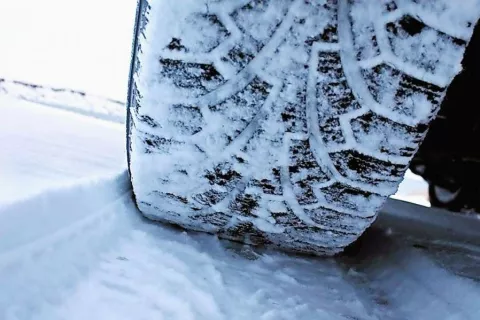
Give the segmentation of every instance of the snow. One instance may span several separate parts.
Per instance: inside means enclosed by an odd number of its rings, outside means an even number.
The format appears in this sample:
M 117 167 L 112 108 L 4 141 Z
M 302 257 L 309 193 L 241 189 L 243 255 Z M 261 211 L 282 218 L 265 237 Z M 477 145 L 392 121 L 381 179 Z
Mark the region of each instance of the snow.
M 36 85 L 17 81 L 13 81 L 0 78 L 0 95 L 6 95 L 24 100 L 46 105 L 57 108 L 72 111 L 97 118 L 116 122 L 123 123 L 125 119 L 125 103 L 115 100 L 99 96 L 88 94 L 84 92 L 61 88 L 54 88 L 46 86 Z
M 130 182 L 125 171 L 125 130 L 122 124 L 93 118 L 108 113 L 110 109 L 99 109 L 98 100 L 55 95 L 48 88 L 43 95 L 21 89 L 17 95 L 32 101 L 21 101 L 9 95 L 0 95 L 0 270 L 0 319 L 228 319 L 480 319 L 480 272 L 477 267 L 480 260 L 479 221 L 456 217 L 444 212 L 430 212 L 398 202 L 381 213 L 377 224 L 367 235 L 358 252 L 348 257 L 320 259 L 286 255 L 219 240 L 213 236 L 178 230 L 143 220 L 131 200 Z M 125 21 L 132 18 L 134 1 L 93 1 L 27 0 L 0 3 L 0 29 L 10 31 L 2 35 L 2 41 L 9 44 L 0 54 L 0 75 L 63 87 L 70 87 L 123 99 L 127 69 L 130 43 L 130 30 Z M 426 203 L 424 182 L 408 176 L 396 197 Z M 453 9 L 441 20 L 456 21 L 464 18 Z M 454 32 L 468 36 L 469 27 Z M 182 0 L 183 4 L 199 5 L 197 1 Z M 164 19 L 166 26 L 170 27 L 176 23 Z
M 430 207 L 428 196 L 428 183 L 421 178 L 421 177 L 414 174 L 410 171 L 407 171 L 405 178 L 400 185 L 398 190 L 396 194 L 391 197 L 395 199 L 406 201 L 420 205 Z
M 392 207 L 380 214 L 378 228 L 368 232 L 358 253 L 334 259 L 310 258 L 257 249 L 218 239 L 211 235 L 188 232 L 149 222 L 143 219 L 131 200 L 131 189 L 127 173 L 109 174 L 124 171 L 125 164 L 116 162 L 123 159 L 123 129 L 117 124 L 2 96 L 0 106 L 7 120 L 0 127 L 0 136 L 10 138 L 0 140 L 0 146 L 12 160 L 1 164 L 3 180 L 5 171 L 11 173 L 7 183 L 14 183 L 16 174 L 23 186 L 36 185 L 39 190 L 49 190 L 0 208 L 0 319 L 180 319 L 479 319 L 480 281 L 480 274 L 475 266 L 480 258 L 479 240 L 480 221 L 457 219 L 446 213 L 423 211 L 416 207 L 406 219 L 401 212 L 409 212 L 409 208 Z M 70 183 L 83 176 L 83 183 L 51 188 L 51 179 Z M 61 173 L 55 171 L 48 154 L 55 154 L 58 163 L 69 167 Z M 419 240 L 425 233 L 442 248 L 415 249 L 434 245 L 431 241 Z M 31 117 L 32 122 L 18 131 L 19 119 L 26 122 Z M 70 154 L 71 141 L 81 152 Z M 102 174 L 111 177 L 90 179 L 85 177 Z M 402 234 L 410 232 L 414 239 L 405 240 Z M 36 166 L 23 160 L 35 157 Z M 435 226 L 430 215 L 440 215 Z M 25 139 L 28 133 L 35 143 Z M 391 230 L 389 237 L 381 230 Z M 466 230 L 455 235 L 452 230 Z M 70 152 L 58 152 L 60 147 Z M 96 135 L 95 144 L 90 135 Z
M 130 194 L 124 192 L 129 178 L 124 174 L 110 180 L 49 192 L 6 208 L 0 214 L 2 232 L 9 241 L 0 247 L 0 283 L 4 294 L 0 294 L 0 316 L 22 319 L 205 319 L 313 319 L 345 319 L 349 316 L 371 319 L 351 284 L 343 279 L 343 270 L 332 261 L 290 257 L 277 253 L 257 253 L 247 247 L 220 241 L 209 235 L 187 233 L 143 221 L 130 200 Z M 28 217 L 34 227 L 24 229 L 19 235 L 17 223 Z M 52 232 L 50 223 L 45 223 L 46 216 L 59 230 Z M 72 202 L 80 205 L 72 208 Z
M 125 144 L 125 130 L 123 124 L 100 120 L 74 113 L 16 99 L 9 96 L 0 96 L 0 151 L 0 205 L 33 195 L 42 191 L 47 188 L 71 183 L 78 179 L 91 176 L 109 174 L 121 170 L 126 167 Z
M 397 2 L 399 3 L 401 8 L 407 11 L 416 11 L 421 16 L 421 20 L 434 28 L 452 36 L 462 39 L 467 39 L 471 36 L 475 24 L 478 19 L 480 11 L 480 2 L 477 0 L 463 0 L 460 5 L 456 2 L 448 0 L 422 0 L 418 1 L 406 0 L 402 0 Z

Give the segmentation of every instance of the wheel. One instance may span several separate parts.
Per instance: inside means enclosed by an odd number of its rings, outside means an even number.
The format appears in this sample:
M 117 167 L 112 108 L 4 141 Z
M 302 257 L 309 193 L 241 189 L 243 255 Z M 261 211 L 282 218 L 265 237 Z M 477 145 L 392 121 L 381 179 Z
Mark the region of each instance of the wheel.
M 453 211 L 460 211 L 463 206 L 462 191 L 461 187 L 458 190 L 452 191 L 433 184 L 429 184 L 429 200 L 432 207 L 444 208 Z
M 478 199 L 480 194 L 479 186 L 462 186 L 457 189 L 452 191 L 434 184 L 429 184 L 429 198 L 431 206 L 444 209 L 455 212 L 480 212 L 480 200 Z
M 146 217 L 195 230 L 213 233 L 223 238 L 258 245 L 266 245 L 298 252 L 333 255 L 358 238 L 372 222 L 388 196 L 396 192 L 410 161 L 436 113 L 449 83 L 460 70 L 463 53 L 480 10 L 478 5 L 462 10 L 451 1 L 384 1 L 321 1 L 261 0 L 161 1 L 140 0 L 130 83 L 127 127 L 127 147 L 132 184 L 138 208 Z

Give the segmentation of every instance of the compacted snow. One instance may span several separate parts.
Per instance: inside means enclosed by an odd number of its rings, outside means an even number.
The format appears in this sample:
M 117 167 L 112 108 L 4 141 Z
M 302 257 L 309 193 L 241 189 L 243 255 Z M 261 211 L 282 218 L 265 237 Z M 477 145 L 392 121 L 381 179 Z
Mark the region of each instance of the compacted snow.
M 480 276 L 476 266 L 480 261 L 476 220 L 456 220 L 447 214 L 442 214 L 439 224 L 429 224 L 426 214 L 418 207 L 406 207 L 419 212 L 402 217 L 402 208 L 395 204 L 381 213 L 378 226 L 368 232 L 358 248 L 352 248 L 347 255 L 332 259 L 325 259 L 291 256 L 279 252 L 267 251 L 219 240 L 213 236 L 188 232 L 152 223 L 142 219 L 131 199 L 131 189 L 124 161 L 123 127 L 117 124 L 6 97 L 0 99 L 0 109 L 3 115 L 0 131 L 2 199 L 24 198 L 33 193 L 38 194 L 11 204 L 0 203 L 0 319 L 325 319 L 480 319 Z M 98 177 L 75 185 L 59 186 L 90 175 Z M 470 225 L 465 236 L 454 231 L 463 225 Z M 428 230 L 431 240 L 420 239 Z M 410 235 L 401 235 L 410 229 L 416 230 Z

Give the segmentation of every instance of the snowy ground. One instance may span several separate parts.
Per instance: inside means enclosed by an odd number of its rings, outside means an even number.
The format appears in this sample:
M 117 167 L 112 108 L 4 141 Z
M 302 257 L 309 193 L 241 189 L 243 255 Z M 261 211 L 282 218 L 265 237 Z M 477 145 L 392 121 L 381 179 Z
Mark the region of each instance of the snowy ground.
M 218 240 L 212 236 L 184 232 L 142 220 L 132 203 L 129 182 L 125 173 L 124 128 L 121 124 L 84 116 L 88 113 L 98 118 L 99 105 L 68 105 L 55 94 L 55 109 L 42 104 L 14 99 L 10 91 L 8 96 L 0 95 L 0 280 L 0 319 L 103 319 L 182 319 L 480 319 L 480 269 L 480 225 L 478 221 L 437 212 L 435 218 L 421 208 L 395 202 L 389 203 L 376 224 L 348 255 L 329 260 L 290 256 L 278 252 L 262 251 Z M 27 80 L 58 87 L 70 87 L 124 100 L 125 96 L 135 1 L 97 0 L 72 1 L 52 0 L 0 1 L 0 30 L 9 30 L 0 34 L 0 41 L 9 45 L 0 51 L 0 76 L 13 79 Z M 410 176 L 396 197 L 426 204 L 425 183 Z M 99 114 L 112 114 L 120 120 L 121 114 L 108 107 Z M 21 89 L 15 96 L 39 102 Z M 84 115 L 58 109 L 82 111 Z
M 241 245 L 220 241 L 209 235 L 190 233 L 150 223 L 140 218 L 131 200 L 131 192 L 124 161 L 124 130 L 122 125 L 6 97 L 0 97 L 1 194 L 3 202 L 0 207 L 0 319 L 333 319 L 480 319 L 480 272 L 477 267 L 480 262 L 480 221 L 441 213 L 433 224 L 429 211 L 410 205 L 405 210 L 402 203 L 389 203 L 377 224 L 347 255 L 334 259 L 323 259 L 289 256 L 276 252 L 256 250 Z M 105 179 L 89 179 L 81 184 L 65 187 L 78 179 L 102 175 L 110 176 L 116 172 L 116 177 Z M 14 197 L 23 198 L 50 189 L 31 198 L 6 205 Z
M 72 111 L 100 119 L 123 123 L 125 122 L 125 103 L 123 102 L 103 97 L 89 94 L 85 92 L 62 88 L 56 88 L 0 78 L 0 95 L 18 98 L 18 99 L 48 106 L 64 110 Z
M 107 174 L 123 170 L 126 164 L 124 148 L 125 137 L 123 124 L 111 122 L 83 116 L 78 114 L 20 100 L 6 96 L 0 95 L 0 146 L 1 150 L 0 159 L 0 206 L 4 203 L 15 201 L 19 198 L 24 198 L 48 188 L 66 184 L 70 184 L 81 178 Z

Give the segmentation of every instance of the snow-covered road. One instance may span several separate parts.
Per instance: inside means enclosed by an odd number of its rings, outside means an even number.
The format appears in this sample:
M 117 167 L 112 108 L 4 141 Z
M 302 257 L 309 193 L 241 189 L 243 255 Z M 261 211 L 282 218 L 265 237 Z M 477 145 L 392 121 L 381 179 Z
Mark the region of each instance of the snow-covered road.
M 9 98 L 0 98 L 0 147 L 2 151 L 0 161 L 1 192 L 0 217 L 0 319 L 182 319 L 480 319 L 480 272 L 477 267 L 480 263 L 480 222 L 469 218 L 455 218 L 448 214 L 439 213 L 439 223 L 430 223 L 426 212 L 420 207 L 407 206 L 417 213 L 404 217 L 397 215 L 404 204 L 392 202 L 380 216 L 378 223 L 347 255 L 333 259 L 307 258 L 266 251 L 219 240 L 209 235 L 192 233 L 148 222 L 141 218 L 131 200 L 131 189 L 125 169 L 123 149 L 124 131 L 120 125 Z M 89 179 L 78 185 L 64 186 L 75 180 L 101 175 L 112 177 Z M 8 205 L 12 197 L 24 199 Z M 421 238 L 430 232 L 430 240 Z M 456 232 L 463 225 L 465 233 Z

